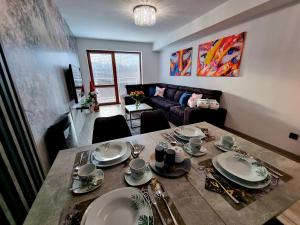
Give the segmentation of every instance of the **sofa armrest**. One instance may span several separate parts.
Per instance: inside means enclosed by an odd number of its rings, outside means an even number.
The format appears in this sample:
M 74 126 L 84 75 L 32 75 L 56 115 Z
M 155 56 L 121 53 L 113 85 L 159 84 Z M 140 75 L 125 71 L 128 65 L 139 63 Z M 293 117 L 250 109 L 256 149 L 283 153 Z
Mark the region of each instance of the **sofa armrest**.
M 207 122 L 219 127 L 222 128 L 224 127 L 227 111 L 227 110 L 223 108 L 219 108 L 218 110 L 209 109 L 201 108 L 191 108 L 187 107 L 184 112 L 184 124 L 189 124 L 206 121 Z

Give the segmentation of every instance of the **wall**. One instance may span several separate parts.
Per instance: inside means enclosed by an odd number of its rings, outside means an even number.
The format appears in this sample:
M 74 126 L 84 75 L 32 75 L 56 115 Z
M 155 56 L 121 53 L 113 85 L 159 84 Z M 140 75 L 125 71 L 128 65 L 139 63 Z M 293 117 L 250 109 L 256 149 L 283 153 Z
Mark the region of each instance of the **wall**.
M 0 38 L 12 77 L 16 87 L 28 121 L 37 147 L 38 155 L 42 164 L 44 172 L 47 172 L 49 168 L 48 156 L 44 141 L 44 136 L 46 129 L 56 121 L 61 114 L 69 111 L 70 101 L 68 96 L 64 74 L 64 70 L 68 68 L 69 63 L 79 65 L 76 50 L 76 43 L 72 35 L 68 26 L 51 0 L 28 0 L 24 1 L 12 0 L 0 0 Z
M 89 85 L 90 74 L 88 65 L 86 49 L 95 50 L 109 50 L 130 51 L 137 51 L 142 53 L 142 68 L 143 82 L 148 83 L 157 82 L 159 78 L 159 53 L 152 51 L 152 44 L 144 43 L 131 42 L 117 41 L 105 40 L 95 39 L 77 38 L 78 52 L 79 59 L 81 67 L 82 76 L 84 77 L 84 83 Z M 85 90 L 89 90 L 89 86 L 86 86 Z
M 220 104 L 227 109 L 228 113 L 226 121 L 226 126 L 234 129 L 266 142 L 294 153 L 300 155 L 300 140 L 296 141 L 287 138 L 290 132 L 300 133 L 300 88 L 300 65 L 299 61 L 300 57 L 300 47 L 299 43 L 300 33 L 299 27 L 300 15 L 300 3 L 251 20 L 235 26 L 204 36 L 199 36 L 191 40 L 183 40 L 172 45 L 166 48 L 161 52 L 160 59 L 161 64 L 160 73 L 160 81 L 168 83 L 185 85 L 205 88 L 222 90 L 224 93 Z M 198 45 L 217 38 L 241 32 L 247 31 L 246 43 L 241 65 L 240 77 L 236 78 L 204 78 L 196 77 L 196 65 Z M 192 77 L 169 77 L 169 62 L 170 54 L 179 49 L 193 46 L 193 54 Z

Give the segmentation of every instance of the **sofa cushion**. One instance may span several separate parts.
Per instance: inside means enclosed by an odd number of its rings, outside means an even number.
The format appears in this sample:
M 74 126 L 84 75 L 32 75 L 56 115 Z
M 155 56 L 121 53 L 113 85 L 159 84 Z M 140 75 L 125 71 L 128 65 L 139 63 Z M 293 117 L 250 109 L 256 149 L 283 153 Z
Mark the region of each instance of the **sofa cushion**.
M 156 87 L 155 86 L 151 86 L 149 87 L 148 96 L 150 97 L 154 96 L 156 91 Z
M 160 108 L 166 111 L 169 111 L 170 107 L 177 105 L 179 105 L 178 103 L 168 100 L 168 99 L 157 96 L 153 96 L 155 97 L 152 97 L 148 100 L 152 106 L 154 106 L 156 108 Z
M 200 99 L 202 98 L 202 94 L 199 94 L 193 93 L 191 97 L 189 99 L 187 105 L 191 108 L 193 108 L 197 106 L 197 102 L 199 98 Z
M 175 102 L 179 102 L 179 100 L 181 96 L 184 92 L 179 90 L 177 90 L 174 96 L 174 100 Z
M 221 98 L 222 92 L 217 90 L 212 90 L 200 88 L 189 87 L 183 86 L 179 86 L 178 90 L 199 94 L 203 94 L 202 98 L 204 99 L 208 98 L 209 99 L 216 99 L 219 103 Z
M 179 117 L 184 117 L 184 113 L 185 107 L 179 106 L 173 106 L 170 108 L 170 112 L 174 114 Z
M 165 88 L 161 88 L 157 86 L 156 87 L 156 91 L 154 95 L 155 96 L 164 97 Z
M 188 93 L 186 92 L 182 94 L 179 100 L 179 104 L 183 107 L 186 106 L 189 99 L 191 95 L 191 93 Z
M 173 101 L 174 100 L 174 96 L 176 92 L 176 89 L 170 88 L 166 88 L 164 93 L 164 97 L 168 99 Z

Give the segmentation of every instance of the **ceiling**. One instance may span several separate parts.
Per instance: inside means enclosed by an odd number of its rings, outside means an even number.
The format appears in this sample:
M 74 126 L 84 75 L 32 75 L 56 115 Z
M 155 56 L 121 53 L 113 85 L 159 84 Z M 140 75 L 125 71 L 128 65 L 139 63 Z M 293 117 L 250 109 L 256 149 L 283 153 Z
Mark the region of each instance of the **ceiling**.
M 81 0 L 55 0 L 56 3 L 61 13 L 66 20 L 75 36 L 80 37 L 128 41 L 143 42 L 153 42 L 159 38 L 193 20 L 225 2 L 227 0 L 89 0 L 85 1 Z M 132 11 L 135 5 L 147 3 L 157 7 L 157 23 L 151 27 L 140 27 L 135 25 L 133 21 L 133 15 Z

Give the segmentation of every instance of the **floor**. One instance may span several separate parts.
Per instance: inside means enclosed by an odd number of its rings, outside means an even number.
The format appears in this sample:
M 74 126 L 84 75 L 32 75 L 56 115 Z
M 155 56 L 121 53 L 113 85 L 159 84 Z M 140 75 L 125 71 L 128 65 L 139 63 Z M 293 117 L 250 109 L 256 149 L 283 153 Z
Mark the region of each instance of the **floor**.
M 100 111 L 97 113 L 89 113 L 88 112 L 86 121 L 81 131 L 80 136 L 78 141 L 80 146 L 89 145 L 92 143 L 92 136 L 94 120 L 99 117 L 104 117 L 122 114 L 123 115 L 124 115 L 124 111 L 121 106 L 122 105 L 110 105 L 108 106 L 102 106 L 100 107 Z M 300 200 L 297 202 L 277 217 L 278 220 L 285 225 L 300 225 Z M 131 129 L 132 135 L 139 134 L 139 128 L 135 128 L 137 129 Z M 135 122 L 134 120 L 134 125 L 138 125 L 139 121 L 137 119 Z M 274 149 L 268 148 L 272 151 Z M 252 142 L 254 141 L 252 140 L 248 140 Z M 261 144 L 259 143 L 255 143 L 259 145 Z M 277 152 L 275 149 L 273 151 Z M 175 126 L 173 125 L 171 124 L 171 126 Z M 243 138 L 247 139 L 246 137 Z

